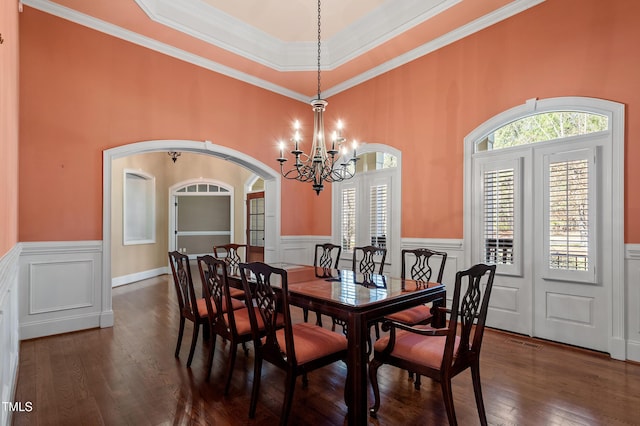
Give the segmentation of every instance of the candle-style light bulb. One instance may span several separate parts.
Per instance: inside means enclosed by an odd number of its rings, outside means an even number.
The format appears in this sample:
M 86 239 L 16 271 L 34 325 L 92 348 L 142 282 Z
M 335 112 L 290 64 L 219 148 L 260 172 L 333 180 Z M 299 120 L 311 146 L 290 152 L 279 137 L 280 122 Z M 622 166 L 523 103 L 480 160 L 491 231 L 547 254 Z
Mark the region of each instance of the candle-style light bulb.
M 353 158 L 356 158 L 357 154 L 356 156 L 357 141 L 354 139 L 352 143 L 353 149 Z
M 280 153 L 280 158 L 284 158 L 284 151 L 285 145 L 283 141 L 281 140 L 279 141 Z

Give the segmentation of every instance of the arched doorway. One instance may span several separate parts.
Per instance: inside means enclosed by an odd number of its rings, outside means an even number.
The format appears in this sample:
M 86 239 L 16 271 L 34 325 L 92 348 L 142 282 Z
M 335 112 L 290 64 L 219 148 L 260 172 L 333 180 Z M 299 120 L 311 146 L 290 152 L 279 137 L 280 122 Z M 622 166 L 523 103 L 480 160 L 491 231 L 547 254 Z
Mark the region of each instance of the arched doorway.
M 264 180 L 265 188 L 265 261 L 274 262 L 279 260 L 280 230 L 280 204 L 281 178 L 277 172 L 263 163 L 248 155 L 230 148 L 214 144 L 208 141 L 164 140 L 153 140 L 134 143 L 109 149 L 103 152 L 103 237 L 102 260 L 102 305 L 100 323 L 100 327 L 111 327 L 114 323 L 112 306 L 111 247 L 111 229 L 112 163 L 114 159 L 142 153 L 177 151 L 204 154 L 223 159 L 248 169 Z

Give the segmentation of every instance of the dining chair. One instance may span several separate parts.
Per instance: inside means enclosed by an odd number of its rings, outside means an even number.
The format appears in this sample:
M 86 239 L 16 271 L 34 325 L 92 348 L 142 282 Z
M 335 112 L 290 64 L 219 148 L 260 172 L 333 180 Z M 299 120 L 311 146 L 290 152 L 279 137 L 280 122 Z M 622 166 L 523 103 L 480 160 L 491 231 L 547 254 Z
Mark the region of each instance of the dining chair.
M 384 321 L 382 328 L 390 334 L 378 340 L 374 346 L 374 355 L 369 365 L 369 377 L 374 393 L 374 404 L 370 409 L 370 415 L 375 418 L 380 407 L 380 395 L 377 374 L 379 367 L 384 364 L 388 364 L 427 376 L 440 383 L 450 426 L 457 425 L 451 383 L 451 378 L 470 367 L 476 403 L 481 425 L 487 424 L 481 388 L 479 359 L 489 301 L 496 269 L 495 265 L 477 264 L 466 270 L 457 272 L 455 282 L 453 297 L 450 311 L 442 306 L 441 311 L 451 314 L 446 328 L 437 329 L 422 325 L 413 326 L 391 321 Z
M 228 269 L 228 273 L 235 275 L 239 275 L 239 264 L 247 261 L 247 252 L 248 246 L 245 244 L 230 243 L 228 244 L 213 246 L 214 257 L 224 260 Z M 231 297 L 244 300 L 245 296 L 244 291 L 238 288 L 231 286 L 230 289 Z
M 191 345 L 187 362 L 187 368 L 191 365 L 196 345 L 200 327 L 202 324 L 205 328 L 205 337 L 207 336 L 209 323 L 206 303 L 204 298 L 196 296 L 193 282 L 189 259 L 187 255 L 176 251 L 168 253 L 174 284 L 176 290 L 180 315 L 180 321 L 178 338 L 174 356 L 178 359 L 186 320 L 192 321 L 194 325 Z
M 249 354 L 245 343 L 252 340 L 251 328 L 247 305 L 243 302 L 231 297 L 226 263 L 222 260 L 209 255 L 197 257 L 198 266 L 202 282 L 212 336 L 208 358 L 206 380 L 209 380 L 211 372 L 216 343 L 216 335 L 229 342 L 229 354 L 227 368 L 224 395 L 228 394 L 231 381 L 231 377 L 235 364 L 238 344 L 242 344 L 246 356 Z
M 313 324 L 303 322 L 292 324 L 288 299 L 288 283 L 286 270 L 273 267 L 261 262 L 254 262 L 240 265 L 240 271 L 245 292 L 251 295 L 258 309 L 249 311 L 255 351 L 254 378 L 249 413 L 249 418 L 254 418 L 260 387 L 262 362 L 266 361 L 286 371 L 284 399 L 281 412 L 280 425 L 286 425 L 290 414 L 297 375 L 298 376 L 340 360 L 345 360 L 347 355 L 347 340 L 345 336 Z M 284 327 L 278 329 L 276 319 L 279 309 L 284 317 Z M 259 327 L 259 320 L 264 324 L 264 338 Z
M 432 263 L 439 262 L 438 273 L 434 281 L 441 284 L 447 258 L 447 253 L 423 248 L 416 249 L 403 249 L 401 252 L 402 263 L 401 264 L 401 279 L 410 279 L 418 282 L 427 283 L 432 281 L 433 271 L 435 265 Z M 431 307 L 427 305 L 418 305 L 418 306 L 401 311 L 387 316 L 386 319 L 403 323 L 408 325 L 427 324 L 431 322 L 432 316 Z M 413 258 L 413 262 L 409 268 L 410 261 L 407 260 L 411 257 Z
M 337 269 L 339 263 L 342 247 L 331 243 L 325 243 L 323 244 L 316 244 L 314 254 L 314 265 L 316 268 Z M 303 316 L 304 322 L 308 322 L 308 309 L 303 307 Z M 316 324 L 322 327 L 321 315 L 316 312 Z
M 439 262 L 438 271 L 435 282 L 442 283 L 443 276 L 448 253 L 422 248 L 404 249 L 401 252 L 401 279 L 411 279 L 418 282 L 426 283 L 431 282 L 436 261 Z M 423 304 L 395 313 L 386 316 L 385 319 L 402 323 L 408 325 L 429 324 L 433 320 L 432 307 L 427 304 Z M 415 389 L 419 389 L 421 385 L 420 375 L 416 374 L 414 382 Z M 412 372 L 409 372 L 409 378 L 414 379 Z M 412 257 L 414 262 L 409 261 Z

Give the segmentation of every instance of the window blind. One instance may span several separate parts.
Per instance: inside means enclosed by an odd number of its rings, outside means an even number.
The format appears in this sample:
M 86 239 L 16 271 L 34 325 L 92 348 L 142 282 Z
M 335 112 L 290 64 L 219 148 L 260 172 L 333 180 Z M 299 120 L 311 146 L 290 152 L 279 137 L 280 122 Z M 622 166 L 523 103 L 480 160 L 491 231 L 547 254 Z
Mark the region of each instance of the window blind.
M 371 245 L 376 247 L 383 248 L 387 248 L 388 226 L 388 189 L 386 184 L 381 185 L 375 185 L 370 187 L 370 229 Z
M 549 268 L 554 269 L 581 271 L 589 271 L 589 166 L 587 158 L 578 160 L 553 162 L 549 164 L 549 198 L 548 255 Z
M 484 216 L 484 262 L 491 264 L 514 264 L 514 249 L 513 245 L 514 231 L 514 168 L 485 171 L 483 176 L 484 190 L 483 196 Z
M 352 187 L 350 188 L 344 188 L 342 191 L 342 198 L 341 239 L 342 249 L 346 251 L 352 251 L 355 246 L 356 228 L 355 218 L 356 216 L 356 189 Z

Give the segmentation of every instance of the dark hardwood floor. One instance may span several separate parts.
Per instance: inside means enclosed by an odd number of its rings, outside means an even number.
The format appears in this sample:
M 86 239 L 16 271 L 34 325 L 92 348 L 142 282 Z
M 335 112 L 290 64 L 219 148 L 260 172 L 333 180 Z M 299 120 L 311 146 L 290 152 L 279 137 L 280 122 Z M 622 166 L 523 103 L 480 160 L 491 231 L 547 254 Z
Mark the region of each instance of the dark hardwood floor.
M 252 379 L 253 351 L 247 357 L 239 350 L 230 393 L 226 398 L 223 392 L 228 347 L 219 338 L 210 383 L 204 381 L 207 347 L 200 337 L 191 370 L 185 366 L 191 335 L 191 324 L 187 324 L 179 359 L 173 358 L 178 326 L 177 304 L 172 283 L 168 275 L 113 289 L 114 327 L 83 331 L 21 342 L 18 380 L 15 401 L 32 402 L 34 411 L 13 413 L 13 425 L 270 425 L 277 424 L 283 396 L 284 374 L 267 363 L 263 367 L 261 394 L 255 420 L 247 419 Z M 488 422 L 497 425 L 640 425 L 640 364 L 612 360 L 605 355 L 496 331 L 487 330 L 481 361 L 481 372 Z M 368 419 L 373 425 L 441 425 L 447 422 L 439 385 L 423 378 L 421 390 L 415 390 L 405 371 L 384 365 L 379 371 L 382 403 L 377 420 Z M 346 408 L 342 397 L 347 367 L 342 363 L 336 363 L 309 375 L 308 389 L 297 382 L 290 424 L 345 425 Z M 453 380 L 453 392 L 459 425 L 479 425 L 469 374 L 467 370 Z M 294 309 L 296 321 L 302 319 L 302 310 Z

